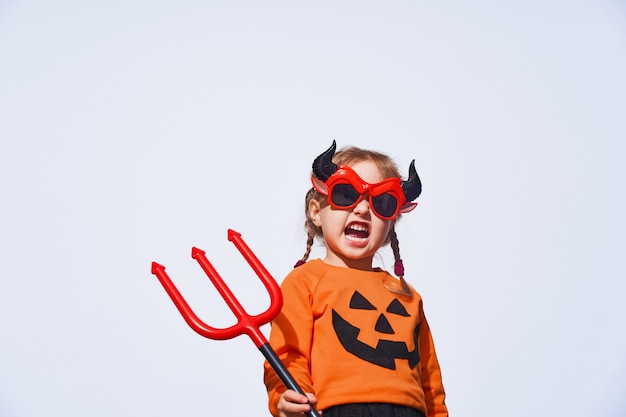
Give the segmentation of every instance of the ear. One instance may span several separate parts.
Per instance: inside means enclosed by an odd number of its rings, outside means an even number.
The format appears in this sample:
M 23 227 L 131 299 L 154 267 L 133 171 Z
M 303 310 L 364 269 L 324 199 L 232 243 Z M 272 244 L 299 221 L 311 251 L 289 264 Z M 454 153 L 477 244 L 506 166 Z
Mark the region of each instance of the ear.
M 328 194 L 328 188 L 325 182 L 322 181 L 316 178 L 312 177 L 311 180 L 313 186 L 319 193 L 324 195 L 327 196 Z
M 401 213 L 407 213 L 411 211 L 417 207 L 418 203 L 414 202 L 407 202 L 401 207 L 400 212 Z
M 320 202 L 314 199 L 309 200 L 308 211 L 308 215 L 312 222 L 318 227 L 320 227 L 321 222 L 320 217 L 321 210 L 321 206 Z

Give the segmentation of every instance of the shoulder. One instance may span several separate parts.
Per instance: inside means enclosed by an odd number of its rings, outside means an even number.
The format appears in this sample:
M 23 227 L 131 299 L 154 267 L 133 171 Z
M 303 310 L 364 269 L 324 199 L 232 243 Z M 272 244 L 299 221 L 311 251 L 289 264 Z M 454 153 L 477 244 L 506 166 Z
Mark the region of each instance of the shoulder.
M 325 263 L 319 259 L 315 259 L 307 262 L 295 268 L 286 276 L 281 285 L 282 290 L 291 288 L 304 286 L 309 287 L 313 287 L 317 286 L 319 282 L 327 273 L 328 269 Z

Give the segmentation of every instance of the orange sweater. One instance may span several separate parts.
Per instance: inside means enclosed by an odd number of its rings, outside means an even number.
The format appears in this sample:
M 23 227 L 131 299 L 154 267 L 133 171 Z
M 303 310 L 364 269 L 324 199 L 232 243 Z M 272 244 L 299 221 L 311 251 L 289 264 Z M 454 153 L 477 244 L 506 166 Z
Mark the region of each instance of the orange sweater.
M 404 299 L 384 287 L 384 282 L 394 278 L 384 271 L 363 271 L 329 265 L 318 259 L 296 268 L 287 276 L 281 286 L 284 298 L 284 307 L 272 324 L 270 344 L 303 390 L 315 393 L 318 399 L 317 408 L 321 410 L 340 404 L 367 402 L 379 402 L 403 405 L 418 409 L 428 417 L 448 417 L 439 365 L 429 327 L 424 315 L 421 296 L 415 292 L 411 300 Z M 270 411 L 274 416 L 278 416 L 277 403 L 285 387 L 266 361 L 264 380 L 268 390 Z

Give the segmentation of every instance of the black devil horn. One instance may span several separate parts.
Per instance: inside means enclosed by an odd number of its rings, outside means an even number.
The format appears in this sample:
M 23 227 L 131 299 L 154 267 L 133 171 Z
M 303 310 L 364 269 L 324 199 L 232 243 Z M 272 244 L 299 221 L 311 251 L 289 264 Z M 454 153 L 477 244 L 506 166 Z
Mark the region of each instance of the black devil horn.
M 409 172 L 409 177 L 406 181 L 402 181 L 402 188 L 407 202 L 413 201 L 421 194 L 422 188 L 421 180 L 420 179 L 415 168 L 415 159 L 410 163 Z
M 332 162 L 332 158 L 335 152 L 336 148 L 336 142 L 337 141 L 333 140 L 332 144 L 329 149 L 328 149 L 317 157 L 314 161 L 312 167 L 314 173 L 317 178 L 325 182 L 337 169 L 337 165 Z

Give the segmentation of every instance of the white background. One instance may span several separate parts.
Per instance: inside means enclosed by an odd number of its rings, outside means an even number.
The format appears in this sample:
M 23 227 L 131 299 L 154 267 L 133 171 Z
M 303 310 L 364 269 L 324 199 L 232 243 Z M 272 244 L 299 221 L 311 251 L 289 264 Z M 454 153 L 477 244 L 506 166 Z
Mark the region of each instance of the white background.
M 422 293 L 440 357 L 451 416 L 626 416 L 626 260 L 626 168 L 626 6 L 620 1 L 272 1 L 3 1 L 0 9 L 0 417 L 195 416 L 267 416 L 261 355 L 246 336 L 224 342 L 208 340 L 190 331 L 150 270 L 152 260 L 162 264 L 201 317 L 215 327 L 233 324 L 228 310 L 190 255 L 191 246 L 201 247 L 250 312 L 262 312 L 269 301 L 255 276 L 225 235 L 228 228 L 237 230 L 279 282 L 304 251 L 303 204 L 312 159 L 336 139 L 339 146 L 354 145 L 388 152 L 405 171 L 414 157 L 425 187 L 419 207 L 397 225 L 408 280 Z M 378 263 L 391 268 L 391 250 L 384 248 Z

